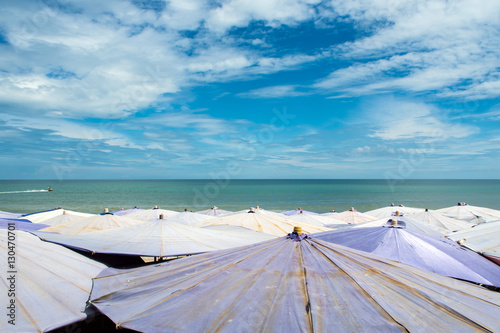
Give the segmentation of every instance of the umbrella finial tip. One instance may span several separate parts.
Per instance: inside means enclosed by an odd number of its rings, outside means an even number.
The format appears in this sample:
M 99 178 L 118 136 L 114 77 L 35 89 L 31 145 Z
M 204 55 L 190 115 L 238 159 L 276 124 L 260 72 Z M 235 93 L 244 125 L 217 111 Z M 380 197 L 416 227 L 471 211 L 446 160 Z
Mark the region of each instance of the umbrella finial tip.
M 302 233 L 302 231 L 301 227 L 297 226 L 295 226 L 293 230 L 293 233 L 299 235 L 303 234 Z

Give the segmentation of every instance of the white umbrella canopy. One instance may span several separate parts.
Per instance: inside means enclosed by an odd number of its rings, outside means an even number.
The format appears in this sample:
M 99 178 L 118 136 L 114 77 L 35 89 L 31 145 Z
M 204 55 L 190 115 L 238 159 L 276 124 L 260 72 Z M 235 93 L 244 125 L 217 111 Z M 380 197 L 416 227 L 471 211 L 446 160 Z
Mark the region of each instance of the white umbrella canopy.
M 366 212 L 365 213 L 378 219 L 393 216 L 398 212 L 402 215 L 406 216 L 414 214 L 423 212 L 425 209 L 421 208 L 407 207 L 402 205 L 398 206 L 394 206 L 392 205 L 390 206 L 384 207 L 373 210 L 368 211 Z
M 66 211 L 64 211 L 63 214 L 50 218 L 44 221 L 43 224 L 50 226 L 58 225 L 59 224 L 77 222 L 84 220 L 86 217 L 79 215 L 73 215 L 69 213 Z
M 447 234 L 446 237 L 451 239 L 466 247 L 487 257 L 500 265 L 500 221 L 492 221 L 494 222 L 482 223 L 471 228 Z
M 277 237 L 261 233 L 253 232 L 253 233 L 237 231 L 224 231 L 193 227 L 162 219 L 158 219 L 130 226 L 77 235 L 65 235 L 36 232 L 38 236 L 44 240 L 75 248 L 97 253 L 161 257 L 187 255 L 241 246 L 269 240 Z
M 137 220 L 124 216 L 117 216 L 110 214 L 103 215 L 95 215 L 82 220 L 58 224 L 40 230 L 46 232 L 53 232 L 68 235 L 74 235 L 94 232 L 96 231 L 116 228 L 134 225 L 142 223 L 144 221 Z
M 0 284 L 1 299 L 0 303 L 6 312 L 12 298 L 16 301 L 15 326 L 8 323 L 9 317 L 4 314 L 4 318 L 0 322 L 0 332 L 46 332 L 85 319 L 84 311 L 92 286 L 92 278 L 98 275 L 106 266 L 87 258 L 61 246 L 44 242 L 34 235 L 21 231 L 16 232 L 15 246 L 16 258 L 13 268 L 7 267 L 9 246 L 7 230 L 0 230 L 0 261 L 3 267 L 0 272 L 1 281 L 5 282 Z M 8 297 L 11 281 L 15 283 L 15 297 Z M 9 279 L 12 275 L 11 270 L 16 271 L 15 280 Z
M 300 222 L 324 227 L 328 227 L 328 225 L 337 224 L 347 224 L 347 222 L 339 220 L 335 220 L 333 217 L 329 217 L 320 215 L 307 214 L 303 213 L 299 213 L 299 214 L 290 215 L 286 217 L 289 220 L 299 221 Z
M 217 216 L 229 214 L 234 212 L 226 210 L 219 209 L 218 207 L 214 206 L 209 209 L 196 212 L 196 213 L 211 216 Z
M 299 207 L 299 208 L 293 210 L 281 212 L 281 214 L 283 214 L 287 216 L 290 216 L 298 214 L 306 214 L 315 215 L 319 215 L 321 214 L 314 212 L 305 210 L 301 210 L 303 209 Z
M 251 212 L 256 214 L 261 215 L 273 216 L 277 218 L 287 218 L 281 213 L 275 212 L 263 209 L 258 206 L 254 207 L 251 207 L 251 208 L 238 211 L 235 212 L 231 214 L 226 214 L 226 216 L 228 215 L 232 215 L 246 213 Z
M 500 219 L 500 211 L 487 208 L 483 207 L 473 206 L 468 205 L 464 203 L 460 203 L 455 206 L 439 209 L 436 211 L 448 217 L 454 218 L 459 220 L 463 220 L 471 223 L 476 224 L 498 220 Z
M 343 221 L 349 224 L 357 224 L 361 223 L 375 220 L 376 218 L 368 214 L 362 213 L 358 211 L 353 208 L 350 208 L 352 209 L 337 214 L 331 215 L 326 216 L 331 219 Z M 333 224 L 335 224 L 334 221 Z
M 251 213 L 244 212 L 215 218 L 195 225 L 198 227 L 204 227 L 214 225 L 231 225 L 244 227 L 254 231 L 262 232 L 280 237 L 292 232 L 295 226 L 300 226 L 305 232 L 312 233 L 331 230 L 331 228 L 328 228 L 304 223 L 287 219 L 283 217 L 277 217 L 273 214 Z
M 404 226 L 408 229 L 417 231 L 422 233 L 429 234 L 437 236 L 443 236 L 456 229 L 448 229 L 447 227 L 437 224 L 428 224 L 421 220 L 416 220 L 412 218 L 412 215 L 408 216 L 394 216 L 391 218 L 384 218 L 351 226 L 351 228 L 356 228 L 377 227 L 389 225 L 395 222 L 391 221 L 397 221 L 397 224 Z
M 453 231 L 471 228 L 474 224 L 461 220 L 453 219 L 455 218 L 448 217 L 436 211 L 432 210 L 425 210 L 424 212 L 416 213 L 409 216 L 410 219 L 422 222 L 422 223 L 451 231 Z
M 129 218 L 135 219 L 143 221 L 149 221 L 159 219 L 160 215 L 163 215 L 165 219 L 166 218 L 180 213 L 175 211 L 156 208 L 157 209 L 142 210 L 130 213 L 126 215 L 125 216 Z
M 190 332 L 328 332 L 333 330 L 343 332 L 472 332 L 488 330 L 492 332 L 500 330 L 500 294 L 465 282 L 445 277 L 370 254 L 314 239 L 293 240 L 283 237 L 278 239 L 230 250 L 218 251 L 156 265 L 128 270 L 105 269 L 94 281 L 91 302 L 119 326 L 143 332 L 183 331 Z
M 214 218 L 212 216 L 189 212 L 183 212 L 173 215 L 172 215 L 166 218 L 169 222 L 174 222 L 186 225 L 193 226 L 197 224 L 198 223 L 209 220 Z
M 54 217 L 64 214 L 64 212 L 66 212 L 71 215 L 86 217 L 96 216 L 93 214 L 84 213 L 68 210 L 66 210 L 61 208 L 57 208 L 52 210 L 24 215 L 21 218 L 29 220 L 33 223 L 43 223 L 47 220 Z

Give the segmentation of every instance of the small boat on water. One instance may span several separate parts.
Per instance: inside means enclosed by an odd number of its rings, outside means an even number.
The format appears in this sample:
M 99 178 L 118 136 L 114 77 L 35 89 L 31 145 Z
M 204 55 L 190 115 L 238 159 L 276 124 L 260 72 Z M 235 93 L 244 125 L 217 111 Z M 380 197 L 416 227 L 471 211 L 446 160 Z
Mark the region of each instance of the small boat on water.
M 54 190 L 50 187 L 48 187 L 47 190 L 47 191 L 51 192 L 49 191 L 53 191 Z

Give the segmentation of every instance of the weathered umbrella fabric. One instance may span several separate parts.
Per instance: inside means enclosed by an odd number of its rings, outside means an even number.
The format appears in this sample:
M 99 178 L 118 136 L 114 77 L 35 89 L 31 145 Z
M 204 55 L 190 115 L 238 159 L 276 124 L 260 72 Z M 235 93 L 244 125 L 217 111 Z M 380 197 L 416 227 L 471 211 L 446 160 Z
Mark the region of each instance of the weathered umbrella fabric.
M 280 237 L 292 232 L 295 225 L 296 226 L 300 226 L 304 232 L 311 233 L 326 231 L 331 230 L 331 228 L 308 224 L 286 219 L 285 217 L 278 217 L 274 214 L 282 214 L 278 213 L 269 214 L 267 213 L 250 213 L 244 212 L 215 218 L 195 225 L 198 227 L 204 227 L 214 225 L 231 225 L 244 227 L 248 229 L 273 235 Z
M 41 230 L 47 232 L 54 232 L 67 235 L 74 235 L 94 232 L 96 231 L 116 228 L 134 225 L 142 223 L 142 221 L 129 218 L 125 216 L 117 216 L 110 214 L 103 215 L 96 215 L 77 221 L 57 224 Z
M 287 216 L 290 216 L 298 214 L 315 215 L 320 215 L 320 214 L 313 212 L 305 210 L 299 209 L 293 209 L 295 210 L 286 211 L 281 213 Z
M 365 212 L 365 213 L 378 219 L 383 218 L 389 217 L 393 216 L 398 212 L 402 215 L 408 216 L 416 213 L 420 213 L 424 211 L 424 209 L 422 208 L 418 208 L 402 206 L 386 206 L 388 207 L 377 208 L 379 209 L 372 210 Z
M 8 231 L 3 229 L 0 232 L 0 259 L 1 267 L 0 276 L 3 283 L 0 284 L 0 303 L 3 309 L 3 317 L 0 321 L 0 332 L 44 332 L 82 320 L 86 318 L 84 312 L 92 285 L 92 280 L 105 266 L 58 245 L 44 242 L 34 235 L 21 231 L 16 232 L 15 248 L 16 256 L 14 268 L 8 267 Z M 7 314 L 11 299 L 15 299 L 15 326 L 8 323 L 9 318 Z M 14 281 L 15 289 L 15 297 L 8 297 L 11 281 Z M 14 280 L 11 275 L 16 275 Z M 15 270 L 15 274 L 9 272 Z
M 300 214 L 291 215 L 286 217 L 287 219 L 297 221 L 304 223 L 325 227 L 328 227 L 328 225 L 337 224 L 348 224 L 347 222 L 339 220 L 335 220 L 334 218 L 320 215 L 316 215 L 299 213 Z
M 183 212 L 168 217 L 167 220 L 170 222 L 174 222 L 186 225 L 193 226 L 201 222 L 203 222 L 209 220 L 213 218 L 212 216 L 195 213 L 189 212 Z
M 329 231 L 315 234 L 314 238 L 371 253 L 432 272 L 451 277 L 491 286 L 500 287 L 500 267 L 476 253 L 460 246 L 456 243 L 441 236 L 434 236 L 407 229 L 403 227 L 389 226 L 385 227 L 379 227 Z
M 353 208 L 351 208 L 351 209 L 334 215 L 330 215 L 326 217 L 336 220 L 338 220 L 343 221 L 349 224 L 357 224 L 361 223 L 375 220 L 376 218 L 372 216 L 358 211 Z M 336 224 L 334 221 L 332 224 Z
M 63 213 L 66 212 L 69 214 L 85 217 L 90 217 L 95 215 L 93 214 L 84 213 L 73 211 L 67 210 L 60 208 L 55 209 L 46 211 L 28 214 L 23 215 L 22 217 L 23 219 L 27 219 L 34 223 L 43 223 L 44 221 L 59 215 L 65 214 Z
M 500 328 L 500 294 L 472 284 L 442 276 L 370 254 L 327 242 L 307 238 L 297 241 L 283 237 L 278 239 L 233 250 L 224 250 L 137 269 L 126 270 L 106 269 L 94 281 L 91 302 L 119 326 L 145 332 L 480 332 L 498 332 Z
M 126 215 L 126 217 L 143 221 L 150 221 L 155 220 L 160 218 L 160 214 L 164 216 L 164 218 L 178 214 L 179 212 L 174 211 L 170 210 L 161 209 L 157 208 L 159 209 L 152 209 L 136 211 Z
M 233 213 L 232 211 L 224 210 L 220 209 L 216 207 L 213 207 L 209 209 L 196 212 L 196 213 L 204 215 L 213 216 L 219 216 Z
M 468 205 L 464 203 L 459 203 L 458 205 L 446 208 L 438 209 L 437 212 L 449 217 L 457 219 L 462 220 L 475 224 L 494 221 L 500 219 L 500 211 L 487 208 L 483 207 L 473 206 Z
M 98 253 L 162 257 L 187 255 L 223 249 L 232 248 L 264 241 L 275 238 L 275 236 L 255 232 L 243 234 L 241 232 L 217 231 L 189 226 L 165 220 L 159 219 L 130 226 L 77 235 L 45 234 L 41 232 L 36 233 L 41 239 L 78 249 Z
M 127 209 L 123 209 L 116 211 L 112 212 L 113 214 L 119 216 L 123 216 L 132 213 L 143 211 L 144 210 L 136 207 L 135 208 Z
M 48 225 L 37 223 L 33 223 L 28 220 L 22 219 L 16 219 L 0 218 L 0 228 L 3 229 L 7 229 L 12 226 L 17 230 L 30 231 L 35 231 L 48 227 Z
M 495 221 L 477 225 L 469 229 L 463 230 L 448 234 L 447 237 L 457 242 L 470 249 L 488 257 L 500 265 L 500 221 Z

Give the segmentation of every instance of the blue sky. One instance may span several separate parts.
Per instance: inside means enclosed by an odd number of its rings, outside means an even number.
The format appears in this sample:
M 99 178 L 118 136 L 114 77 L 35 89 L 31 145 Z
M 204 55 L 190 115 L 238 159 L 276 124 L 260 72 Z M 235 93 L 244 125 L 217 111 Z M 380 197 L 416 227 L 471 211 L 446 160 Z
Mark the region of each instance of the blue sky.
M 377 178 L 395 182 L 413 178 L 500 178 L 500 22 L 500 2 L 493 0 L 466 1 L 380 0 L 229 0 L 223 1 L 181 0 L 111 1 L 22 0 L 5 2 L 0 10 L 0 165 L 1 179 L 26 179 L 261 178 Z

